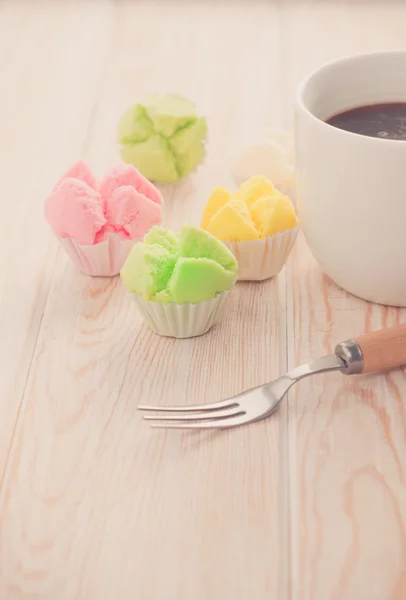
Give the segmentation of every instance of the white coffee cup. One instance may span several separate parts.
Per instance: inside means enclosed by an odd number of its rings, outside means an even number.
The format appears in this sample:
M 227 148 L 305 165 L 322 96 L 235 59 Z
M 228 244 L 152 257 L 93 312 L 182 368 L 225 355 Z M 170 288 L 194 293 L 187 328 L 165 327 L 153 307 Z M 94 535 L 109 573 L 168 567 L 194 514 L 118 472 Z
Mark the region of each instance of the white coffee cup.
M 344 131 L 325 123 L 326 119 L 345 110 L 365 105 L 389 102 L 406 102 L 406 52 L 386 52 L 350 57 L 324 66 L 315 72 L 300 85 L 297 93 L 295 115 L 296 188 L 299 215 L 308 244 L 321 269 L 337 284 L 357 296 L 374 302 L 397 306 L 406 306 L 406 141 L 369 137 Z

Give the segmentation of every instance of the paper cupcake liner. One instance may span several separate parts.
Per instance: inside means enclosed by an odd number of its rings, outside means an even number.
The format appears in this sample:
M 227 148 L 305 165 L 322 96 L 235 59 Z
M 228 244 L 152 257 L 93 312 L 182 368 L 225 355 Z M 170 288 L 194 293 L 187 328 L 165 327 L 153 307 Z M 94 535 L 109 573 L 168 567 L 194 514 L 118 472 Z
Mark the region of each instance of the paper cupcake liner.
M 134 244 L 140 240 L 123 240 L 118 234 L 110 233 L 104 241 L 94 245 L 82 245 L 72 238 L 62 238 L 58 236 L 58 240 L 78 269 L 83 273 L 92 276 L 114 276 L 118 274 Z
M 188 338 L 203 335 L 221 321 L 229 290 L 220 294 L 213 299 L 208 301 L 204 301 L 194 304 L 189 303 L 181 304 L 172 303 L 168 304 L 162 304 L 150 301 L 146 301 L 135 294 L 131 295 L 135 302 L 140 313 L 151 329 L 156 333 L 162 336 L 180 338 Z
M 236 242 L 222 241 L 234 254 L 238 262 L 238 280 L 243 281 L 261 281 L 276 276 L 282 269 L 293 247 L 299 228 L 295 228 L 270 236 L 265 237 L 264 239 L 248 241 L 240 243 Z

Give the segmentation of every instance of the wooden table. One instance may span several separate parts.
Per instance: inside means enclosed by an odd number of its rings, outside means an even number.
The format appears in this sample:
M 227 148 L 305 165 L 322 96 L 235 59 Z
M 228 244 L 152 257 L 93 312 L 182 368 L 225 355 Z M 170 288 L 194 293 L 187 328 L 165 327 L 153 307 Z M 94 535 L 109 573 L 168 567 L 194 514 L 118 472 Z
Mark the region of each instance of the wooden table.
M 406 5 L 400 1 L 266 0 L 171 0 L 3 0 L 0 5 L 0 113 L 2 238 L 0 260 L 1 401 L 0 406 L 0 599 L 12 600 L 404 600 L 406 596 L 406 463 L 405 374 L 400 371 L 383 376 L 347 378 L 335 373 L 301 382 L 273 418 L 237 430 L 193 435 L 149 430 L 136 409 L 138 403 L 204 402 L 217 400 L 270 380 L 292 366 L 332 350 L 336 342 L 364 331 L 405 321 L 406 312 L 368 304 L 345 293 L 323 276 L 300 238 L 285 270 L 273 282 L 237 284 L 224 323 L 202 338 L 179 341 L 157 337 L 142 324 L 119 279 L 91 279 L 76 272 L 50 232 L 43 216 L 43 201 L 61 173 L 81 157 L 99 173 L 117 159 L 116 124 L 123 110 L 146 92 L 175 91 L 197 101 L 201 113 L 207 116 L 210 131 L 207 158 L 196 174 L 177 185 L 162 188 L 166 201 L 166 225 L 176 227 L 185 221 L 197 224 L 205 201 L 214 185 L 232 186 L 230 167 L 237 146 L 269 124 L 291 126 L 294 88 L 305 73 L 325 61 L 361 51 L 406 48 Z

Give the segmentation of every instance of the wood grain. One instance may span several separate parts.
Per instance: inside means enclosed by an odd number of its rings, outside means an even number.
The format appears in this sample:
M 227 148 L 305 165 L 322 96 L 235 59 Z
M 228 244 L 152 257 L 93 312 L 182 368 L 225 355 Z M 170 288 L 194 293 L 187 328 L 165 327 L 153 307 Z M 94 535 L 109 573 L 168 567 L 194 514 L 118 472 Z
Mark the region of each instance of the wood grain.
M 97 24 L 93 20 L 94 15 L 86 3 L 78 14 L 77 4 L 21 1 L 0 4 L 1 91 L 0 100 L 1 157 L 0 172 L 3 189 L 1 200 L 3 231 L 0 259 L 0 327 L 2 342 L 2 359 L 0 363 L 1 398 L 0 407 L 0 481 L 3 477 L 5 462 L 19 411 L 24 409 L 24 393 L 57 255 L 57 248 L 44 222 L 41 206 L 44 198 L 63 169 L 82 154 L 104 60 L 106 31 L 109 27 L 110 5 L 100 1 Z M 72 36 L 76 36 L 76 43 L 72 45 Z
M 116 126 L 120 113 L 140 96 L 155 91 L 176 91 L 195 101 L 209 123 L 208 153 L 202 168 L 177 186 L 163 186 L 166 224 L 175 228 L 186 222 L 198 224 L 204 203 L 214 185 L 233 186 L 229 167 L 238 147 L 268 125 L 290 125 L 294 89 L 304 73 L 326 61 L 353 52 L 406 47 L 406 6 L 400 2 L 296 0 L 197 0 L 190 2 L 159 0 L 6 0 L 0 3 L 0 104 L 3 237 L 0 258 L 0 321 L 2 360 L 0 364 L 0 600 L 224 600 L 359 600 L 403 600 L 406 595 L 406 428 L 403 371 L 351 379 L 335 373 L 300 382 L 274 418 L 232 431 L 191 435 L 149 430 L 135 408 L 140 403 L 170 404 L 215 401 L 271 379 L 290 367 L 332 350 L 337 341 L 406 321 L 406 311 L 374 306 L 346 294 L 320 273 L 301 235 L 286 268 L 274 282 L 237 284 L 223 324 L 198 340 L 160 339 L 143 325 L 118 279 L 88 278 L 76 272 L 51 235 L 42 215 L 43 200 L 60 174 L 80 157 L 100 174 L 117 159 Z
M 406 325 L 397 325 L 397 326 L 366 333 L 356 337 L 355 340 L 362 352 L 364 365 L 363 373 L 369 373 L 389 371 L 397 367 L 406 365 Z
M 141 323 L 130 299 L 118 280 L 90 279 L 75 272 L 65 256 L 59 252 L 54 270 L 47 276 L 48 293 L 15 434 L 7 468 L 0 511 L 0 596 L 12 600 L 39 598 L 48 600 L 149 598 L 154 599 L 284 597 L 287 579 L 286 460 L 286 406 L 277 419 L 261 422 L 251 428 L 214 435 L 158 435 L 143 423 L 136 409 L 137 403 L 212 402 L 273 378 L 285 370 L 285 280 L 238 286 L 232 296 L 223 325 L 202 338 L 182 341 L 158 338 Z M 120 112 L 142 94 L 157 90 L 172 90 L 196 100 L 211 127 L 206 165 L 184 183 L 162 189 L 166 202 L 166 224 L 176 227 L 185 222 L 199 223 L 203 203 L 214 185 L 231 185 L 229 164 L 242 137 L 281 110 L 281 98 L 266 91 L 276 89 L 279 80 L 277 22 L 277 9 L 258 1 L 252 13 L 237 2 L 231 13 L 228 4 L 176 3 L 146 2 L 116 2 L 103 34 L 107 45 L 102 75 L 92 89 L 97 92 L 88 123 L 88 138 L 81 154 L 100 174 L 116 158 L 115 131 Z M 245 111 L 250 96 L 246 85 L 253 87 L 257 78 L 263 78 L 251 111 Z M 270 57 L 272 67 L 263 73 L 256 59 L 261 52 Z M 249 52 L 235 42 L 246 34 L 254 41 Z M 93 22 L 99 22 L 101 7 L 92 2 Z M 34 203 L 41 221 L 42 196 Z M 44 226 L 43 235 L 50 245 L 54 243 Z M 76 3 L 78 18 L 83 9 Z
M 335 373 L 306 380 L 294 388 L 289 398 L 289 438 L 290 542 L 290 600 L 352 600 L 363 598 L 370 600 L 399 600 L 406 597 L 406 461 L 405 372 L 397 371 L 390 374 L 347 378 Z M 406 47 L 405 28 L 406 6 L 400 2 L 292 2 L 284 3 L 286 75 L 285 86 L 287 97 L 292 98 L 295 87 L 304 74 L 326 61 L 354 53 Z M 288 358 L 290 366 L 332 350 L 337 342 L 360 334 L 406 321 L 406 311 L 376 306 L 356 299 L 337 287 L 320 273 L 302 237 L 288 266 Z

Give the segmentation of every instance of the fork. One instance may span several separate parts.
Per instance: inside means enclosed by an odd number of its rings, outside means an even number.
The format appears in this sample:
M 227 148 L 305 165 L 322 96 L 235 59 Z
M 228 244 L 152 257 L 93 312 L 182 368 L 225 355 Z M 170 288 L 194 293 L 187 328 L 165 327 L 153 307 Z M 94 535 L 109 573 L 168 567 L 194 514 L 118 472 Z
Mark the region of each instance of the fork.
M 139 410 L 159 412 L 159 415 L 145 415 L 144 419 L 153 422 L 152 427 L 186 429 L 231 428 L 263 419 L 274 413 L 283 398 L 291 387 L 298 381 L 313 374 L 334 371 L 339 371 L 346 375 L 370 373 L 389 370 L 406 364 L 406 325 L 399 325 L 395 327 L 365 334 L 337 344 L 334 353 L 297 367 L 287 374 L 268 384 L 250 389 L 226 400 L 209 404 L 165 407 L 151 406 L 139 406 Z

